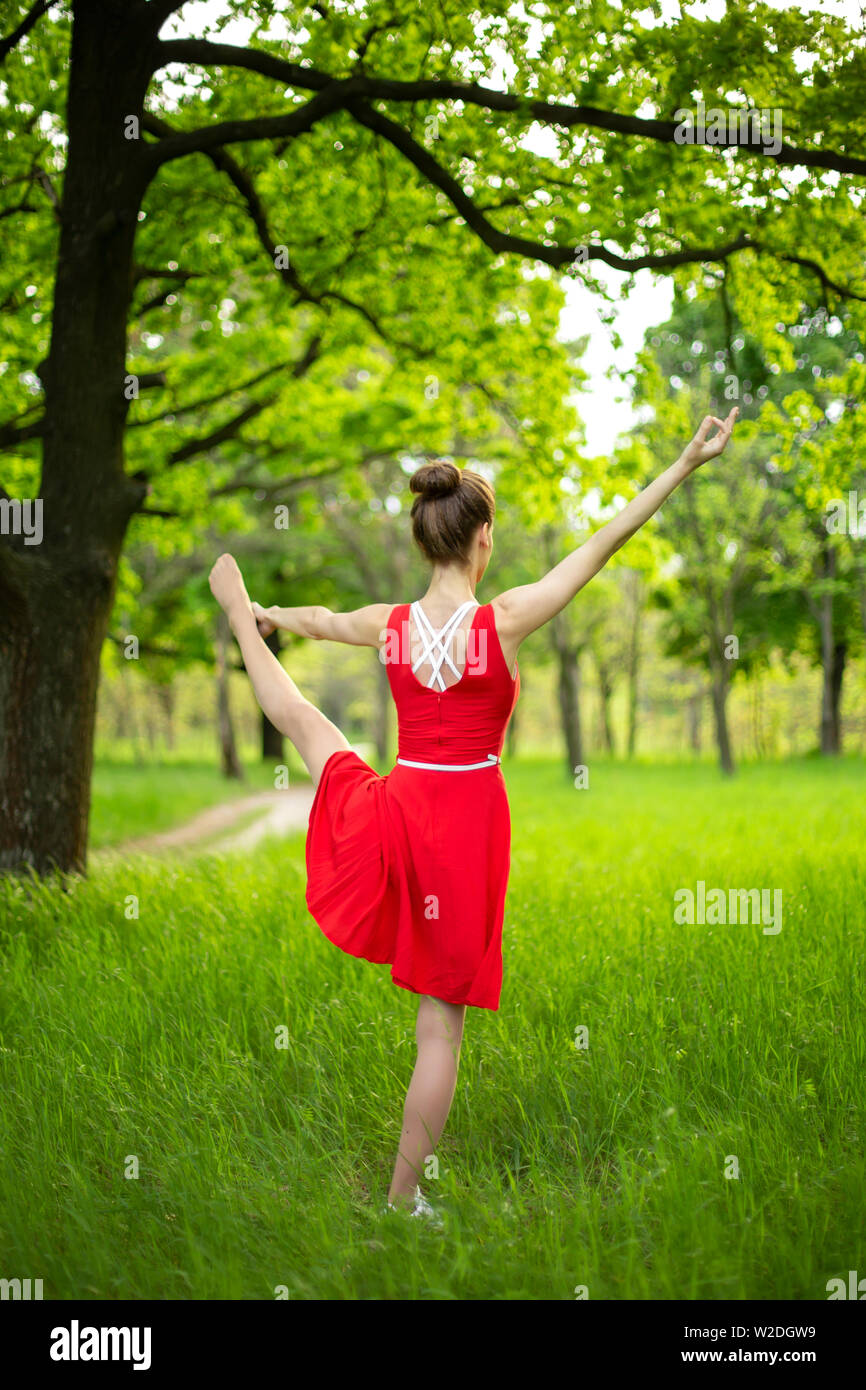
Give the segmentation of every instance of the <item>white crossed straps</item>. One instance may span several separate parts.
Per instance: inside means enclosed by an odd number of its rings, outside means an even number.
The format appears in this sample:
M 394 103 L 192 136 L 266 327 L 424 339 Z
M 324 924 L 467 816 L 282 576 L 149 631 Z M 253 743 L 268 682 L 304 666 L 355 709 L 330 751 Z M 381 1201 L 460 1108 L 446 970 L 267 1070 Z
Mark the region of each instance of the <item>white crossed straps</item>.
M 438 686 L 439 690 L 444 691 L 448 688 L 442 675 L 441 667 L 446 661 L 459 681 L 461 674 L 450 657 L 450 646 L 457 629 L 467 611 L 478 603 L 470 599 L 463 603 L 452 615 L 440 630 L 436 632 L 417 600 L 411 606 L 411 612 L 415 618 L 416 626 L 424 644 L 424 650 L 412 667 L 413 674 L 429 659 L 431 667 L 431 676 L 427 683 L 427 688 Z

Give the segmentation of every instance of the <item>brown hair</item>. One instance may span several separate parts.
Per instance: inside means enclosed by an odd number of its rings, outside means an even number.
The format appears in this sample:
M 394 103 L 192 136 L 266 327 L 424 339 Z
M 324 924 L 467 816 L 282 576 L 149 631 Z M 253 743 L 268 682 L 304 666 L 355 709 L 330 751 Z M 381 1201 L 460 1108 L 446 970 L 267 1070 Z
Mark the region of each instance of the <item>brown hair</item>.
M 478 527 L 486 522 L 492 526 L 495 515 L 495 501 L 493 489 L 484 477 L 468 469 L 460 469 L 444 459 L 422 465 L 410 478 L 410 490 L 417 494 L 411 509 L 413 538 L 426 558 L 433 563 L 467 562 L 472 538 Z

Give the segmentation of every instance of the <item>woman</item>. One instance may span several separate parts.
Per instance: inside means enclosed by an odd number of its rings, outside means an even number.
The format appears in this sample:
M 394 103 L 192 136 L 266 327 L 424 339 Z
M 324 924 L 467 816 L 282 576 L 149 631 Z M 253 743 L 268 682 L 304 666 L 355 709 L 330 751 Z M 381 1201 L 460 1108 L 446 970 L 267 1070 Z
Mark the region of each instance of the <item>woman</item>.
M 417 1058 L 404 1106 L 402 1133 L 386 1209 L 409 1206 L 414 1214 L 439 1219 L 416 1185 L 443 1131 L 455 1090 L 466 1006 L 498 1009 L 502 974 L 501 938 L 510 849 L 510 820 L 500 757 L 506 726 L 519 694 L 518 649 L 526 637 L 556 615 L 697 467 L 724 451 L 738 413 L 735 407 L 724 421 L 708 415 L 679 459 L 588 540 L 536 582 L 507 591 L 481 607 L 474 594 L 491 558 L 495 504 L 492 488 L 481 476 L 443 461 L 425 465 L 411 477 L 413 537 L 433 569 L 424 599 L 411 604 L 375 604 L 341 615 L 320 607 L 264 609 L 250 601 L 233 557 L 221 555 L 210 574 L 211 589 L 228 616 L 260 705 L 272 723 L 293 741 L 316 787 L 307 839 L 308 907 L 329 939 L 354 956 L 391 964 L 393 982 L 420 995 L 416 1028 Z M 343 733 L 303 696 L 262 639 L 277 627 L 307 637 L 375 647 L 386 664 L 399 721 L 399 754 L 395 768 L 383 778 L 352 751 Z

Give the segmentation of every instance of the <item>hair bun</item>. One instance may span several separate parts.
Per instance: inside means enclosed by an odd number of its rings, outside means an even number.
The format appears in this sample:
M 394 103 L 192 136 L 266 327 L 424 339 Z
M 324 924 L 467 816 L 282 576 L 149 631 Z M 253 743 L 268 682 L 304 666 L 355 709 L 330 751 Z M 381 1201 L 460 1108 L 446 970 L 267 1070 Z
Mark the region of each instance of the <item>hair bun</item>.
M 426 499 L 444 497 L 456 491 L 461 481 L 461 471 L 452 463 L 445 460 L 439 460 L 422 465 L 411 477 L 409 485 L 411 490 Z

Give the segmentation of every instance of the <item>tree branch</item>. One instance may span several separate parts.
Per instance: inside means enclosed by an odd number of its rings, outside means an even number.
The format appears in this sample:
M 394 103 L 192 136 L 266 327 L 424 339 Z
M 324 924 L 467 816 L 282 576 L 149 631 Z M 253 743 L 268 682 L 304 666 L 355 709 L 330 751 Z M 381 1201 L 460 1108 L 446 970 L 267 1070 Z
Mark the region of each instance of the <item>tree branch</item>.
M 346 97 L 344 89 L 346 84 L 332 83 L 328 88 L 303 105 L 284 115 L 222 122 L 213 125 L 175 134 L 145 147 L 146 176 L 151 178 L 164 163 L 194 153 L 209 153 L 224 145 L 259 139 L 271 139 L 282 136 L 294 137 L 308 132 L 320 121 L 344 105 Z
M 446 79 L 395 80 L 362 74 L 340 80 L 318 69 L 285 61 L 271 54 L 238 46 L 195 39 L 164 41 L 157 48 L 159 66 L 174 62 L 211 66 L 238 66 L 294 87 L 321 92 L 331 87 L 343 88 L 346 98 L 357 97 L 410 103 L 429 100 L 457 100 L 494 111 L 520 113 L 528 121 L 568 127 L 582 126 L 674 144 L 680 125 L 674 121 L 639 117 L 588 106 L 537 100 L 489 88 L 477 83 Z M 777 153 L 763 145 L 738 141 L 739 130 L 730 139 L 727 131 L 711 149 L 737 148 L 783 165 L 809 167 L 863 175 L 866 171 L 866 159 L 827 150 L 813 150 L 782 144 Z
M 25 201 L 4 209 L 0 209 L 0 221 L 22 212 L 37 212 L 38 210 L 34 205 L 30 204 Z
M 35 170 L 35 175 L 38 183 L 43 190 L 51 204 L 55 218 L 58 222 L 62 221 L 62 212 L 60 200 L 49 175 L 43 168 L 39 167 Z
M 296 491 L 301 487 L 331 476 L 344 470 L 347 465 L 342 462 L 308 474 L 301 475 L 289 474 L 275 480 L 255 480 L 242 477 L 243 470 L 230 482 L 207 491 L 208 500 L 212 501 L 222 496 L 246 492 L 254 492 L 263 496 L 258 500 L 268 500 L 275 496 Z M 136 508 L 136 514 L 164 519 L 194 519 L 196 511 L 182 512 L 168 509 L 147 507 L 143 505 Z M 271 456 L 286 452 L 286 449 L 274 449 Z M 247 471 L 260 460 L 253 460 L 245 467 Z
M 861 295 L 831 280 L 817 262 L 804 257 L 782 256 L 743 233 L 722 246 L 624 257 L 597 243 L 572 249 L 540 243 L 498 231 L 464 192 L 459 182 L 403 127 L 369 105 L 369 98 L 413 102 L 424 100 L 459 100 L 497 111 L 516 112 L 531 120 L 571 128 L 579 125 L 676 144 L 677 123 L 604 111 L 599 108 L 533 100 L 497 91 L 479 84 L 439 79 L 406 81 L 373 77 L 360 73 L 344 79 L 255 50 L 201 40 L 177 40 L 158 44 L 158 63 L 180 62 L 243 67 L 286 84 L 316 91 L 318 96 L 287 116 L 223 123 L 158 143 L 166 158 L 235 141 L 301 133 L 328 113 L 344 107 L 357 121 L 389 141 L 434 186 L 440 189 L 488 248 L 497 253 L 512 252 L 559 268 L 574 260 L 579 249 L 583 261 L 599 260 L 615 269 L 631 272 L 645 268 L 663 270 L 685 264 L 723 261 L 746 247 L 775 254 L 816 274 L 823 285 L 843 297 L 861 299 Z M 809 150 L 784 144 L 775 152 L 764 145 L 740 141 L 738 131 L 727 132 L 711 148 L 738 148 L 782 164 L 866 174 L 866 160 L 825 150 Z
M 47 11 L 57 0 L 38 0 L 14 31 L 0 41 L 0 66 L 7 56 L 27 34 Z
M 136 264 L 133 271 L 133 284 L 135 285 L 146 279 L 165 279 L 177 281 L 183 283 L 192 278 L 199 278 L 203 272 L 186 271 L 179 268 L 175 269 L 153 267 Z
M 225 173 L 243 198 L 260 243 L 266 252 L 271 266 L 294 292 L 297 302 L 306 302 L 321 307 L 329 300 L 339 303 L 359 314 L 373 329 L 383 341 L 411 353 L 418 358 L 431 357 L 432 351 L 419 348 L 415 344 L 394 338 L 382 325 L 374 313 L 366 306 L 335 290 L 327 290 L 317 293 L 304 284 L 291 262 L 286 266 L 276 264 L 276 244 L 269 227 L 266 212 L 251 177 L 227 151 L 217 147 L 204 152 L 219 171 Z M 160 145 L 177 137 L 167 123 L 147 112 L 142 121 L 143 128 L 161 136 Z
M 9 449 L 29 439 L 41 437 L 43 433 L 44 421 L 41 417 L 37 420 L 27 425 L 16 425 L 13 421 L 0 428 L 0 449 Z
M 811 258 L 783 252 L 770 252 L 781 260 L 811 271 L 818 279 L 824 290 L 830 289 L 842 297 L 850 298 L 866 303 L 866 295 L 856 293 L 840 285 L 829 277 L 817 261 Z M 830 312 L 825 293 L 824 300 L 824 307 Z
M 216 147 L 205 152 L 217 169 L 228 176 L 243 199 L 260 241 L 267 253 L 272 266 L 277 269 L 285 282 L 294 290 L 298 300 L 313 302 L 313 296 L 302 283 L 292 265 L 277 267 L 275 263 L 276 243 L 270 233 L 264 208 L 251 177 L 228 152 L 221 148 Z M 143 128 L 160 136 L 160 147 L 179 137 L 165 121 L 146 113 L 142 121 Z
M 175 291 L 171 284 L 169 286 L 147 299 L 131 317 L 131 321 L 137 323 L 149 312 L 164 305 Z M 193 278 L 197 278 L 201 273 L 197 272 L 187 272 L 182 278 L 182 284 Z
M 691 249 L 624 257 L 599 244 L 585 244 L 576 248 L 545 244 L 503 232 L 491 224 L 453 176 L 439 164 L 424 146 L 420 144 L 401 126 L 363 102 L 352 101 L 348 108 L 359 122 L 382 136 L 412 163 L 425 179 L 445 194 L 470 227 L 488 248 L 497 254 L 512 252 L 559 268 L 575 261 L 576 253 L 582 251 L 584 261 L 599 260 L 617 269 L 632 271 L 644 268 L 669 268 L 686 263 L 720 261 L 754 243 L 744 232 L 721 247 Z
M 167 384 L 165 371 L 158 371 L 154 372 L 135 374 L 137 383 L 139 390 L 143 390 L 152 389 L 156 387 L 164 388 Z
M 169 417 L 177 417 L 193 413 L 218 403 L 239 392 L 249 390 L 275 374 L 293 368 L 294 364 L 281 362 L 267 368 L 245 382 L 230 386 L 226 390 L 205 398 L 182 405 L 171 407 L 161 413 L 149 416 L 145 419 L 129 421 L 127 428 L 137 428 L 146 427 L 162 421 Z
M 465 193 L 462 187 L 406 129 L 363 102 L 353 101 L 347 107 L 358 121 L 381 135 L 411 162 L 426 179 L 446 195 L 469 226 L 489 249 L 498 254 L 510 252 L 541 261 L 557 268 L 575 262 L 578 252 L 582 263 L 598 260 L 616 269 L 632 272 L 642 269 L 669 269 L 683 264 L 722 262 L 741 250 L 748 249 L 778 257 L 812 271 L 841 297 L 863 300 L 864 296 L 832 280 L 817 263 L 807 258 L 779 252 L 743 232 L 722 246 L 689 248 L 660 253 L 647 253 L 630 257 L 623 256 L 600 244 L 591 243 L 572 248 L 536 242 L 500 231 L 489 222 L 481 210 Z
M 138 651 L 143 655 L 163 658 L 174 661 L 187 657 L 188 653 L 179 648 L 174 647 L 156 646 L 139 642 Z M 118 647 L 125 648 L 129 637 L 123 637 L 118 634 L 108 633 L 105 638 Z
M 379 34 L 391 30 L 401 28 L 405 20 L 401 17 L 394 17 L 383 22 L 370 26 L 364 35 L 358 50 L 358 56 L 356 62 L 356 70 L 362 70 L 364 61 L 371 42 Z
M 248 404 L 232 418 L 206 436 L 189 441 L 174 451 L 167 460 L 169 466 L 174 466 L 236 437 L 244 425 L 257 416 L 277 399 L 280 393 L 279 389 L 261 399 Z M 317 334 L 312 337 L 303 354 L 293 366 L 290 375 L 296 381 L 306 373 L 321 354 L 322 336 Z
M 279 392 L 274 392 L 262 399 L 249 404 L 229 420 L 209 434 L 189 441 L 172 452 L 167 459 L 168 466 L 174 466 L 200 454 L 205 453 L 225 442 L 236 437 L 243 425 L 255 418 L 278 398 Z
M 209 492 L 210 499 L 243 491 L 263 492 L 266 499 L 283 492 L 296 490 L 301 487 L 333 475 L 344 470 L 347 464 L 342 462 L 309 474 L 299 475 L 288 474 L 277 480 L 254 480 L 237 478 Z M 282 449 L 273 451 L 275 454 L 286 452 Z

